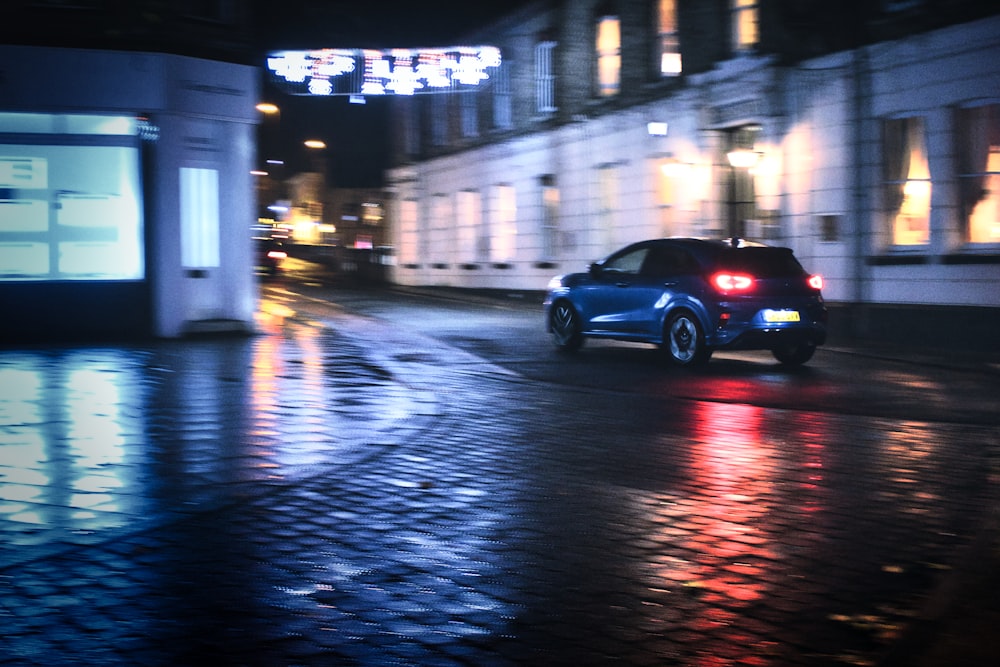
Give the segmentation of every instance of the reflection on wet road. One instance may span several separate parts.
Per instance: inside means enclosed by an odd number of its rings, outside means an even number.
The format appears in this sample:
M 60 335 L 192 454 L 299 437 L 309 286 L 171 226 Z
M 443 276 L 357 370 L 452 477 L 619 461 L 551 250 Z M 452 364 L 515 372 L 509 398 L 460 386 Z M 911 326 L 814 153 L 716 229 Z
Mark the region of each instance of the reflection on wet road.
M 0 664 L 46 663 L 175 664 L 210 661 L 231 664 L 606 664 L 763 665 L 874 664 L 917 616 L 992 501 L 989 475 L 1000 445 L 993 426 L 795 408 L 739 398 L 801 381 L 798 376 L 722 372 L 730 361 L 696 380 L 718 400 L 533 381 L 441 342 L 368 318 L 356 317 L 287 295 L 266 302 L 261 334 L 252 338 L 184 341 L 132 347 L 0 351 L 0 620 L 4 628 Z M 647 368 L 647 383 L 680 378 Z

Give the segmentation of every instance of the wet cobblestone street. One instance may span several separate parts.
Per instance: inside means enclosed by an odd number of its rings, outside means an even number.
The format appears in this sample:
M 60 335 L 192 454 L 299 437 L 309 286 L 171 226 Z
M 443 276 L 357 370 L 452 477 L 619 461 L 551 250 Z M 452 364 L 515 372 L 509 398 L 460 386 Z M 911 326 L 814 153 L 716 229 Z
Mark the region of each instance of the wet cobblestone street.
M 996 426 L 879 418 L 556 386 L 528 380 L 471 354 L 361 317 L 299 307 L 297 318 L 271 317 L 254 338 L 161 342 L 144 346 L 2 350 L 0 358 L 0 664 L 487 665 L 875 665 L 925 609 L 936 586 L 968 546 L 994 499 L 991 477 L 1000 447 Z

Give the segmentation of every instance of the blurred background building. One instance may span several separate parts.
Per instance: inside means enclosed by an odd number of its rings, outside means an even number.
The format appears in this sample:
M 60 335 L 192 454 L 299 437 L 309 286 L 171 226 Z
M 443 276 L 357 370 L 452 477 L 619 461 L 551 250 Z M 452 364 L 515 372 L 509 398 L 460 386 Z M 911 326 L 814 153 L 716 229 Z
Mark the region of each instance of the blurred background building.
M 840 333 L 870 337 L 901 336 L 960 345 L 993 341 L 1000 317 L 1000 22 L 997 4 L 965 0 L 890 0 L 837 2 L 765 0 L 578 0 L 533 2 L 466 36 L 466 43 L 488 42 L 501 48 L 504 63 L 486 84 L 454 94 L 393 97 L 394 154 L 387 184 L 397 260 L 392 279 L 406 285 L 542 290 L 553 273 L 576 271 L 627 242 L 664 235 L 741 236 L 792 247 L 808 268 L 823 274 Z
M 9 0 L 0 30 L 0 153 L 10 157 L 0 173 L 0 303 L 25 316 L 7 329 L 66 332 L 69 325 L 165 335 L 246 324 L 255 298 L 251 237 L 263 224 L 330 255 L 347 270 L 366 252 L 389 280 L 404 284 L 540 291 L 555 272 L 575 271 L 628 241 L 660 235 L 745 236 L 792 247 L 810 270 L 824 273 L 836 328 L 865 337 L 915 336 L 962 346 L 992 339 L 1000 318 L 1000 9 L 982 0 L 528 0 L 519 2 L 391 1 L 367 8 L 350 2 L 198 0 Z M 291 96 L 275 87 L 262 69 L 267 52 L 285 48 L 430 46 L 462 43 L 498 46 L 503 60 L 484 80 L 440 94 L 346 98 Z M 67 145 L 76 150 L 94 135 L 125 157 L 119 182 L 69 181 L 57 170 L 41 170 Z M 111 276 L 89 275 L 85 255 L 97 256 L 116 233 L 138 258 Z M 125 217 L 122 226 L 89 224 L 100 201 Z M 196 233 L 219 250 L 196 251 L 184 238 Z M 26 266 L 20 248 L 31 246 L 46 265 Z M 32 155 L 27 145 L 63 146 L 50 155 Z M 14 177 L 22 167 L 32 172 L 30 188 Z M 67 126 L 80 116 L 94 117 L 89 127 Z M 320 152 L 303 148 L 306 138 L 324 142 Z

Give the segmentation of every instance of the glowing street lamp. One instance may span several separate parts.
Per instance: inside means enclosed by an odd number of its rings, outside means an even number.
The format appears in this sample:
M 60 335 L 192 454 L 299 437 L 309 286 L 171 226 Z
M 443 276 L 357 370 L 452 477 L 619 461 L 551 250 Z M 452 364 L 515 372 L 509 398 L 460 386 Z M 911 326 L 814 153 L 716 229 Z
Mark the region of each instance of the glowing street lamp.
M 326 144 L 322 140 L 311 139 L 304 141 L 304 145 L 308 148 L 315 149 L 326 149 Z
M 275 104 L 271 103 L 262 102 L 257 104 L 256 107 L 257 110 L 267 115 L 271 115 L 280 114 L 280 109 Z

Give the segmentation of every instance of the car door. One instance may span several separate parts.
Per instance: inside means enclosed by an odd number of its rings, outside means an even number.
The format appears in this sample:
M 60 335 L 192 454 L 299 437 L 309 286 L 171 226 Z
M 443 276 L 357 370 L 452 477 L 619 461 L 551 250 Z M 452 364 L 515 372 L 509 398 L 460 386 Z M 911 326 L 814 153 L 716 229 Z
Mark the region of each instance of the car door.
M 585 317 L 588 323 L 587 328 L 592 332 L 631 337 L 643 337 L 650 329 L 649 317 L 659 296 L 654 285 L 641 272 L 652 247 L 648 244 L 629 247 L 611 256 L 596 266 L 592 273 L 592 279 L 585 296 Z

